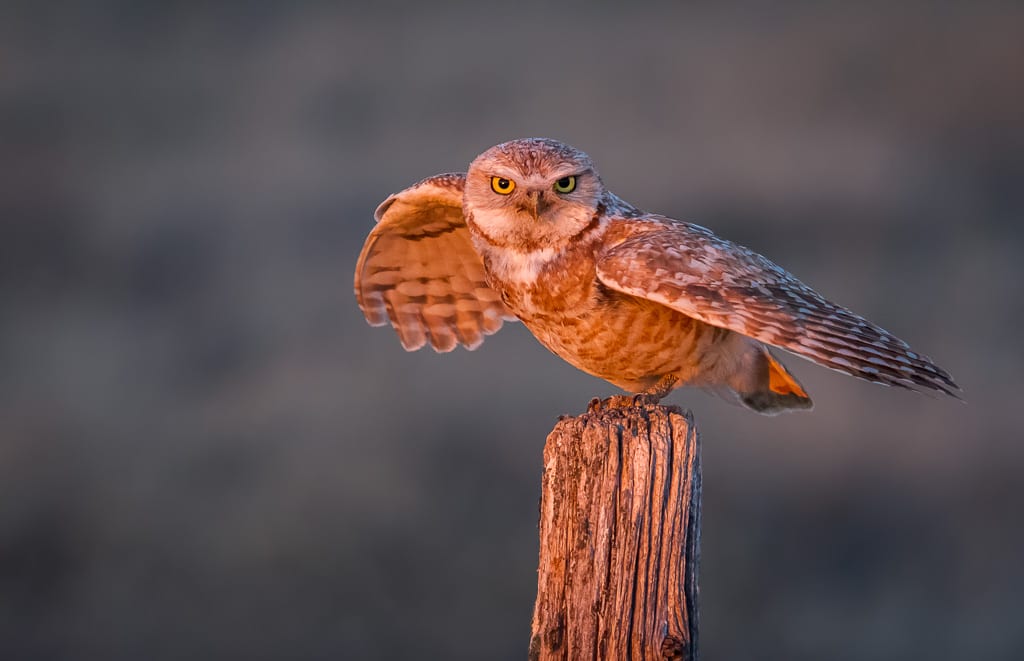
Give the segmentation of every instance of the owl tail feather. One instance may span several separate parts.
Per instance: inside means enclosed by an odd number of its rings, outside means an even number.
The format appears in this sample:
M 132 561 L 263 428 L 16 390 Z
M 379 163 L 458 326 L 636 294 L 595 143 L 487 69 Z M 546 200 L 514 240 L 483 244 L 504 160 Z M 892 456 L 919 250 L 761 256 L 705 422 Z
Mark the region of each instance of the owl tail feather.
M 774 415 L 787 411 L 812 409 L 814 403 L 797 380 L 764 346 L 756 346 L 743 362 L 743 368 L 728 382 L 728 386 L 734 393 L 739 403 L 752 410 L 765 415 Z

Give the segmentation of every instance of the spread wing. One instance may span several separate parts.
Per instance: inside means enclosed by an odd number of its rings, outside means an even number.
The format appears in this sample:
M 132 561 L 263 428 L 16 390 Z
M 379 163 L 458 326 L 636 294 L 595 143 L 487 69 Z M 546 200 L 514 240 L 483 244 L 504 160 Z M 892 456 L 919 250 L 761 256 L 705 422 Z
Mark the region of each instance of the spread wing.
M 949 375 L 924 356 L 911 351 L 907 343 L 843 307 L 834 304 L 761 255 L 720 238 L 704 228 L 666 218 L 650 216 L 640 222 L 639 233 L 608 250 L 596 265 L 599 279 L 610 288 L 662 304 L 711 325 L 728 329 L 792 352 L 816 363 L 869 381 L 916 390 L 937 390 L 955 397 L 959 389 Z
M 404 348 L 409 351 L 422 348 L 428 341 L 436 352 L 448 352 L 460 343 L 471 350 L 479 346 L 484 337 L 500 329 L 505 319 L 516 319 L 505 307 L 497 293 L 486 284 L 483 263 L 473 248 L 462 212 L 462 197 L 465 181 L 465 174 L 443 174 L 426 179 L 386 199 L 375 212 L 377 224 L 366 240 L 356 267 L 354 285 L 357 301 L 369 323 L 377 327 L 389 321 L 397 332 Z

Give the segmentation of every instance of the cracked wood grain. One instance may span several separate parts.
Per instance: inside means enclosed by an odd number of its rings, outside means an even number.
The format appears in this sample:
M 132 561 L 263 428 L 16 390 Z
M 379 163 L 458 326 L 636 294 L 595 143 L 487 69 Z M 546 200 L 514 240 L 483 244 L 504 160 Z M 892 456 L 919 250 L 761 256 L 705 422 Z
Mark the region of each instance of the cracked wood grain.
M 699 530 L 701 490 L 699 442 L 690 413 L 628 396 L 593 402 L 587 414 L 560 420 L 549 436 L 545 445 L 540 516 L 540 546 L 537 593 L 529 654 L 532 660 L 621 659 L 697 659 Z

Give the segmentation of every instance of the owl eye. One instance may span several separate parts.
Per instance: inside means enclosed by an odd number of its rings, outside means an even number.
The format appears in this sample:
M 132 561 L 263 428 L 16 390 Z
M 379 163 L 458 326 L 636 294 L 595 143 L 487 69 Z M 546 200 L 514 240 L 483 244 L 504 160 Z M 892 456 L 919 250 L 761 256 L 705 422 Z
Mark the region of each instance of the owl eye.
M 576 176 L 568 176 L 559 179 L 555 182 L 554 187 L 555 190 L 560 193 L 571 193 L 576 187 Z
M 515 182 L 509 179 L 500 177 L 491 177 L 491 187 L 493 191 L 499 194 L 506 195 L 510 194 L 514 190 L 516 185 Z

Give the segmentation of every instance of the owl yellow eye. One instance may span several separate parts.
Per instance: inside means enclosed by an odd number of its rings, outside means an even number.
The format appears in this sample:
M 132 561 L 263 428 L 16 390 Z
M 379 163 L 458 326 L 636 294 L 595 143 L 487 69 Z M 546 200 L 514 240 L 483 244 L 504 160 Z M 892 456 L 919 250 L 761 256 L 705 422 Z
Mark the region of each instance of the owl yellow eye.
M 559 179 L 555 182 L 554 187 L 555 190 L 560 193 L 571 193 L 576 187 L 576 176 L 568 176 Z
M 491 187 L 493 191 L 499 194 L 506 195 L 510 194 L 515 188 L 515 182 L 509 179 L 500 177 L 491 177 Z

